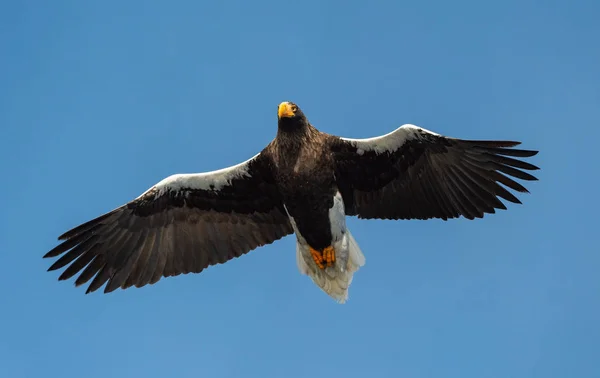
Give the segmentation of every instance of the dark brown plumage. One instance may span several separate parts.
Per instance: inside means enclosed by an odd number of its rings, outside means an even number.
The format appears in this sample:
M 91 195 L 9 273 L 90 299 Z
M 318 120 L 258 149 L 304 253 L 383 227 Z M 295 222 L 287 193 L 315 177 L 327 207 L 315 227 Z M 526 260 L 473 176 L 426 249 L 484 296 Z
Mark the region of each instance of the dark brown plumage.
M 65 233 L 58 238 L 64 241 L 43 257 L 55 257 L 65 253 L 48 270 L 56 270 L 71 264 L 60 276 L 59 280 L 69 279 L 83 270 L 74 283 L 78 286 L 84 284 L 95 276 L 88 288 L 88 293 L 98 289 L 108 281 L 104 291 L 110 292 L 118 288 L 139 287 L 157 282 L 160 278 L 189 273 L 198 273 L 209 266 L 226 262 L 260 246 L 271 243 L 293 232 L 272 178 L 254 167 L 259 166 L 263 169 L 265 156 L 259 156 L 248 164 L 248 177 L 232 179 L 230 184 L 220 191 L 188 188 L 162 191 L 154 187 L 138 198 L 106 214 L 85 223 Z
M 393 152 L 380 154 L 369 152 L 359 155 L 354 143 L 338 138 L 332 138 L 331 149 L 335 157 L 337 182 L 344 197 L 347 215 L 356 215 L 360 218 L 402 219 L 456 218 L 462 216 L 468 219 L 481 218 L 486 213 L 494 213 L 496 209 L 507 209 L 498 197 L 514 203 L 522 203 L 500 184 L 519 192 L 528 192 L 526 188 L 507 176 L 529 181 L 538 179 L 523 170 L 538 170 L 537 166 L 515 159 L 537 155 L 537 151 L 511 149 L 520 142 L 500 141 L 474 141 L 454 139 L 416 131 L 418 136 Z

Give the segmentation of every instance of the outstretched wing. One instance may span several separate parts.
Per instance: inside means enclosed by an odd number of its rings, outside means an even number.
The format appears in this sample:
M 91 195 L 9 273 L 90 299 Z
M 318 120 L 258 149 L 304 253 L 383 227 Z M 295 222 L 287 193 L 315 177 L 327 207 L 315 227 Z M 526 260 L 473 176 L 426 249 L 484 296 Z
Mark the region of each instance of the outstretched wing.
M 272 179 L 270 158 L 261 153 L 242 163 L 222 170 L 196 174 L 178 174 L 166 178 L 132 201 L 88 222 L 76 227 L 59 237 L 63 242 L 43 257 L 54 257 L 62 255 L 48 270 L 54 270 L 68 266 L 60 276 L 59 280 L 68 279 L 81 272 L 75 282 L 76 286 L 84 284 L 93 278 L 86 293 L 93 292 L 106 283 L 105 294 L 118 288 L 139 287 L 157 282 L 163 277 L 189 273 L 198 273 L 209 266 L 225 262 L 242 255 L 259 246 L 271 243 L 291 233 L 292 228 Z
M 528 192 L 526 188 L 508 176 L 524 180 L 538 180 L 524 170 L 538 170 L 536 166 L 516 158 L 523 158 L 535 156 L 538 152 L 512 148 L 521 142 L 463 140 L 443 136 L 413 125 L 403 125 L 391 133 L 378 137 L 366 139 L 331 138 L 331 147 L 335 160 L 337 181 L 346 206 L 346 213 L 361 218 L 402 219 L 421 219 L 440 218 L 445 220 L 462 216 L 468 219 L 481 218 L 486 213 L 494 213 L 496 209 L 507 209 L 499 198 L 515 203 L 521 202 L 500 184 L 519 192 Z

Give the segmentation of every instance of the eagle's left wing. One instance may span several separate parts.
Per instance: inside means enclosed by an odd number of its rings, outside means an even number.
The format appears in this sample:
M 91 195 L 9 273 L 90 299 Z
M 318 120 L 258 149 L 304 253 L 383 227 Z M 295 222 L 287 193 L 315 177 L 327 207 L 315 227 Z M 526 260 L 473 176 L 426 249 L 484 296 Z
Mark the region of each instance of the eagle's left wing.
M 539 168 L 518 158 L 535 156 L 538 152 L 511 148 L 521 143 L 509 141 L 481 141 L 450 138 L 413 125 L 404 125 L 390 133 L 379 137 L 364 139 L 343 138 L 331 136 L 330 147 L 335 160 L 336 179 L 346 206 L 346 213 L 362 218 L 399 219 L 419 219 L 440 218 L 445 220 L 462 216 L 468 219 L 481 218 L 486 213 L 494 213 L 496 209 L 507 209 L 498 197 L 514 203 L 521 202 L 500 184 L 519 192 L 527 192 L 526 188 L 508 176 L 526 180 L 536 180 L 536 178 L 523 170 L 535 170 Z
M 290 222 L 277 189 L 273 182 L 270 157 L 262 153 L 242 163 L 217 171 L 194 174 L 181 174 L 170 176 L 153 186 L 139 197 L 107 213 L 76 227 L 59 237 L 62 242 L 43 257 L 60 257 L 48 270 L 54 270 L 68 266 L 60 276 L 59 280 L 67 279 L 79 273 L 75 283 L 78 287 L 91 279 L 87 292 L 92 292 L 106 284 L 104 292 L 110 292 L 118 288 L 139 287 L 157 282 L 163 277 L 202 271 L 209 266 L 224 263 L 260 246 L 271 243 L 293 232 Z

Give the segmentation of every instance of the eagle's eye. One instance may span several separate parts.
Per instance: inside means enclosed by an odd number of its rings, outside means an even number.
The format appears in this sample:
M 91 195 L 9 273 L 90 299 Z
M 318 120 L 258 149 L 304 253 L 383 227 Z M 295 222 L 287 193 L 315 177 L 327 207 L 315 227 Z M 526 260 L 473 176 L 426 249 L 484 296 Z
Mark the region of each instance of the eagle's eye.
M 296 112 L 298 108 L 297 107 L 296 105 L 292 105 L 292 107 L 291 108 L 294 113 Z

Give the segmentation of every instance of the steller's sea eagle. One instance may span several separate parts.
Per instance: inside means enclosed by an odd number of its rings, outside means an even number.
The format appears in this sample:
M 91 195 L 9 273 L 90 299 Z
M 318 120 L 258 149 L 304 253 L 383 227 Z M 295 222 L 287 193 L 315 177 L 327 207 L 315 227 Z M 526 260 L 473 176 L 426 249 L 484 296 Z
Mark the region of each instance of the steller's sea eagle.
M 297 238 L 296 256 L 298 268 L 326 293 L 340 303 L 346 302 L 353 275 L 365 262 L 365 257 L 345 224 L 346 215 L 366 219 L 424 219 L 479 218 L 498 209 L 507 209 L 500 199 L 515 203 L 521 202 L 500 184 L 521 193 L 528 190 L 508 176 L 524 180 L 536 180 L 527 170 L 537 170 L 536 166 L 518 159 L 536 155 L 537 151 L 514 149 L 520 142 L 506 141 L 465 140 L 447 137 L 410 124 L 404 125 L 386 135 L 365 139 L 344 138 L 320 132 L 309 121 L 297 105 L 291 102 L 283 102 L 278 107 L 278 130 L 275 138 L 257 155 L 235 166 L 211 172 L 173 175 L 162 180 L 135 199 L 107 213 L 74 228 L 59 237 L 62 242 L 43 257 L 61 257 L 47 270 L 51 271 L 67 266 L 58 279 L 68 279 L 81 272 L 75 281 L 76 287 L 92 280 L 85 293 L 92 292 L 105 285 L 104 292 L 156 283 L 163 277 L 200 272 L 209 266 L 220 264 L 293 233 Z

